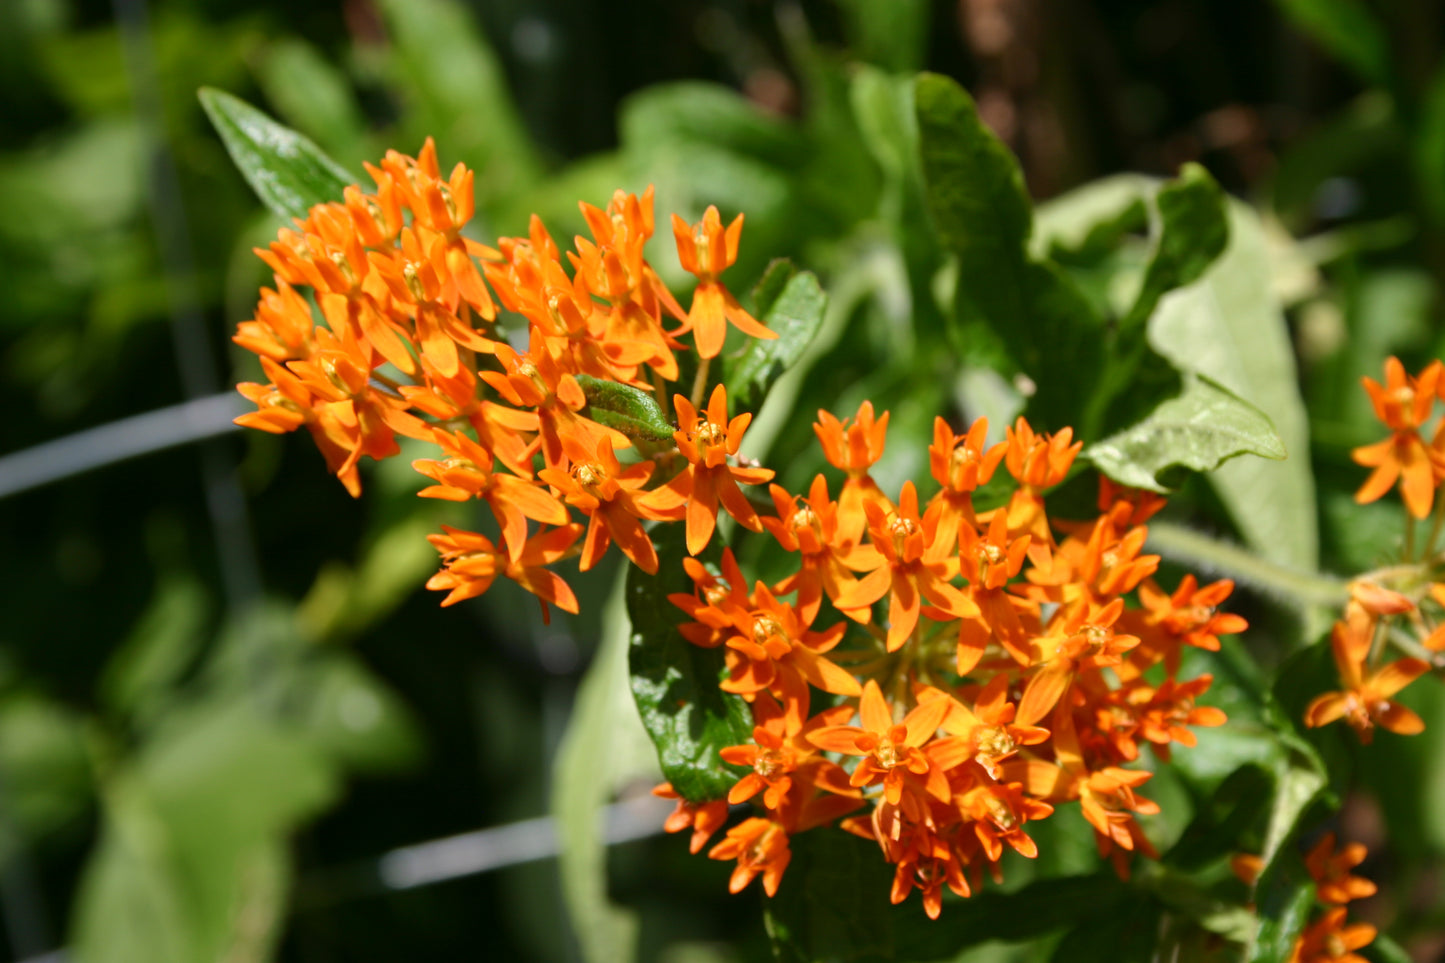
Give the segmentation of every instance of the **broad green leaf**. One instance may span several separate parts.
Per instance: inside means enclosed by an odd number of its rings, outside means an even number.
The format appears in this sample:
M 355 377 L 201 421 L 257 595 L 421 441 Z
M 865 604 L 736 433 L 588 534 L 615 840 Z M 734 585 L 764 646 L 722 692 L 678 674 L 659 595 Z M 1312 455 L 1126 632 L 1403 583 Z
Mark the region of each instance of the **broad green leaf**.
M 577 379 L 587 397 L 589 417 L 601 424 L 619 431 L 634 440 L 658 442 L 671 440 L 676 429 L 651 393 L 630 386 L 581 374 Z
M 778 959 L 787 963 L 811 963 L 816 960 L 868 963 L 875 961 L 930 961 L 951 958 L 964 948 L 992 940 L 1025 941 L 1091 919 L 1108 918 L 1139 898 L 1110 874 L 1042 879 L 1007 894 L 985 885 L 966 900 L 946 895 L 940 919 L 929 921 L 916 892 L 896 906 L 890 905 L 889 892 L 892 872 L 875 843 L 833 830 L 796 835 L 790 842 L 793 855 L 777 895 L 765 903 L 766 923 Z
M 449 0 L 383 0 L 378 5 L 386 21 L 392 45 L 388 66 L 406 109 L 406 130 L 414 140 L 410 150 L 418 149 L 426 136 L 434 137 L 441 157 L 463 161 L 475 171 L 475 192 L 478 209 L 487 213 L 528 188 L 539 178 L 540 166 L 534 145 L 520 117 L 501 62 L 479 28 L 472 7 Z
M 321 753 L 292 728 L 261 714 L 248 696 L 200 702 L 165 719 L 134 761 L 114 774 L 106 790 L 107 829 L 90 868 L 76 913 L 77 957 L 89 963 L 132 960 L 265 959 L 274 947 L 286 897 L 285 841 L 296 829 L 331 803 L 339 792 L 337 773 Z
M 1315 890 L 1301 866 L 1262 882 L 1261 890 L 1257 895 L 1259 924 L 1257 932 L 1246 956 L 1249 963 L 1285 963 L 1289 958 L 1297 937 L 1307 924 L 1315 903 Z
M 1385 29 L 1366 4 L 1358 0 L 1275 0 L 1293 22 L 1329 52 L 1349 66 L 1366 81 L 1381 86 L 1388 86 L 1392 73 L 1389 40 Z
M 939 237 L 958 260 L 953 334 L 956 349 L 968 353 L 973 342 L 996 338 L 1012 360 L 1034 383 L 1028 413 L 1043 428 L 1056 429 L 1075 422 L 1082 403 L 1092 392 L 1102 360 L 1102 328 L 1089 303 L 1053 262 L 1034 260 L 1027 251 L 1031 230 L 1031 205 L 1018 163 L 1003 143 L 983 124 L 969 95 L 953 81 L 938 75 L 922 74 L 915 85 L 915 101 L 928 206 Z
M 1230 459 L 1247 453 L 1273 459 L 1283 459 L 1286 453 L 1268 418 L 1255 407 L 1207 377 L 1186 376 L 1182 394 L 1160 405 L 1144 421 L 1085 448 L 1084 457 L 1115 481 L 1131 487 L 1163 492 L 1168 490 L 1160 477 L 1166 470 L 1176 466 L 1203 472 L 1211 471 Z
M 600 646 L 582 682 L 555 759 L 550 808 L 557 825 L 559 841 L 559 867 L 564 901 L 584 959 L 591 963 L 623 963 L 634 959 L 638 928 L 637 914 L 610 903 L 607 894 L 606 849 L 601 836 L 600 811 L 612 791 L 611 755 L 622 727 L 634 723 L 625 715 L 632 710 L 628 698 L 628 635 L 623 578 L 618 578 L 618 588 L 601 614 L 605 629 Z
M 1153 254 L 1134 304 L 1120 321 L 1120 330 L 1126 330 L 1147 321 L 1165 292 L 1196 281 L 1225 248 L 1229 236 L 1223 191 L 1203 167 L 1193 163 L 1185 165 L 1177 179 L 1162 185 L 1153 197 L 1159 220 Z
M 236 165 L 263 203 L 282 219 L 304 218 L 311 207 L 320 203 L 341 201 L 346 186 L 359 180 L 324 153 L 310 140 L 273 120 L 264 113 L 230 94 L 211 88 L 203 88 L 199 93 L 200 101 Z
M 405 768 L 421 756 L 423 741 L 414 715 L 400 697 L 357 658 L 344 652 L 332 652 L 307 667 L 299 683 L 308 695 L 297 722 L 308 740 L 329 758 L 352 772 L 386 773 Z
M 0 814 L 0 867 L 4 867 L 17 844 L 32 841 L 65 825 L 82 812 L 93 791 L 90 761 L 87 756 L 82 717 L 61 704 L 35 693 L 20 690 L 0 697 Z
M 1269 255 L 1259 218 L 1242 203 L 1230 202 L 1228 248 L 1198 281 L 1163 298 L 1148 325 L 1150 346 L 1180 370 L 1204 375 L 1256 406 L 1270 419 L 1289 457 L 1279 462 L 1254 458 L 1233 460 L 1208 476 L 1247 544 L 1267 559 L 1299 571 L 1314 571 L 1319 561 L 1314 481 L 1309 460 L 1309 431 L 1304 405 L 1299 393 L 1295 358 L 1288 328 L 1271 283 Z
M 787 261 L 775 262 L 753 292 L 758 320 L 778 335 L 774 340 L 750 339 L 740 356 L 728 360 L 724 378 L 731 412 L 735 414 L 760 408 L 776 380 L 798 362 L 821 328 L 827 304 L 827 296 L 811 272 L 794 273 Z
M 681 563 L 686 556 L 684 526 L 671 524 L 652 534 L 660 562 L 658 574 L 653 577 L 634 567 L 627 572 L 627 608 L 632 627 L 629 659 L 632 690 L 643 722 L 656 745 L 663 774 L 681 796 L 696 803 L 723 798 L 742 772 L 721 762 L 719 749 L 750 742 L 753 715 L 740 696 L 722 692 L 717 684 L 727 676 L 722 649 L 704 649 L 685 640 L 677 629 L 687 618 L 668 598 L 669 594 L 692 592 L 694 585 Z M 701 558 L 714 562 L 722 553 L 717 536 Z
M 110 710 L 127 714 L 145 714 L 156 708 L 193 662 L 204 641 L 208 606 L 205 593 L 199 581 L 187 576 L 163 578 L 153 599 L 125 642 L 107 664 L 100 681 L 102 697 Z

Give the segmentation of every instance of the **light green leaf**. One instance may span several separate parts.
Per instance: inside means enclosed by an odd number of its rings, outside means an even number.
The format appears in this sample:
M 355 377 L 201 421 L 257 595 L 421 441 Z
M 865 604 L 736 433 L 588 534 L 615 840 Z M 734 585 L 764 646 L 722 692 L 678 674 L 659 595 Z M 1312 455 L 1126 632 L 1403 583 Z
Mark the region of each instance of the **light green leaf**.
M 664 775 L 682 797 L 698 803 L 723 798 L 743 773 L 721 762 L 718 750 L 751 741 L 752 713 L 741 697 L 720 691 L 717 684 L 727 675 L 722 649 L 704 649 L 685 640 L 677 629 L 687 618 L 668 598 L 668 594 L 692 592 L 694 584 L 681 564 L 687 553 L 682 525 L 671 525 L 653 535 L 660 562 L 657 576 L 650 576 L 635 567 L 628 571 L 627 604 L 632 630 L 629 659 L 632 691 L 644 724 L 655 743 Z M 701 558 L 713 563 L 722 554 L 719 540 L 715 538 Z
M 676 429 L 652 394 L 634 387 L 581 374 L 577 380 L 583 389 L 589 406 L 588 416 L 599 423 L 621 432 L 632 439 L 656 442 L 670 441 Z
M 756 412 L 762 405 L 774 383 L 801 358 L 821 328 L 827 305 L 827 296 L 811 272 L 794 273 L 787 261 L 775 261 L 753 292 L 758 320 L 778 335 L 774 340 L 750 339 L 740 356 L 727 360 L 724 379 L 732 414 L 748 411 Z
M 17 843 L 31 841 L 65 825 L 83 811 L 92 791 L 90 766 L 86 751 L 82 718 L 64 705 L 35 693 L 20 691 L 0 697 L 0 867 L 4 866 Z
M 890 0 L 886 3 L 879 3 L 874 0 L 839 0 L 848 30 L 848 48 L 865 61 L 895 72 L 912 72 L 920 68 L 926 53 L 932 4 L 927 0 Z
M 601 643 L 582 682 L 555 759 L 551 807 L 559 838 L 559 869 L 564 900 L 584 958 L 589 963 L 626 963 L 635 957 L 638 928 L 637 914 L 610 902 L 607 895 L 606 849 L 601 837 L 600 810 L 613 791 L 615 754 L 629 732 L 641 728 L 628 689 L 628 654 L 629 636 L 623 578 L 618 579 L 617 588 L 601 615 L 604 630 Z
M 1246 453 L 1281 460 L 1287 455 L 1268 418 L 1256 408 L 1205 376 L 1186 376 L 1182 394 L 1160 405 L 1144 421 L 1085 448 L 1083 456 L 1114 480 L 1127 486 L 1161 492 L 1169 491 L 1159 476 L 1169 468 L 1177 466 L 1196 471 L 1211 471 L 1229 459 Z
M 1029 245 L 1034 256 L 1041 257 L 1057 252 L 1075 253 L 1098 246 L 1112 245 L 1125 230 L 1143 225 L 1145 218 L 1145 203 L 1157 191 L 1160 180 L 1141 174 L 1124 173 L 1095 180 L 1039 204 L 1035 209 L 1034 231 Z
M 273 120 L 269 116 L 230 94 L 211 88 L 204 88 L 198 93 L 201 102 L 236 165 L 263 203 L 282 219 L 304 218 L 311 207 L 320 203 L 341 201 L 346 186 L 359 180 L 334 161 L 310 140 Z
M 1391 54 L 1386 30 L 1361 0 L 1275 0 L 1293 22 L 1328 51 L 1354 70 L 1366 81 L 1381 86 L 1388 86 L 1391 76 Z
M 1259 408 L 1270 420 L 1289 457 L 1281 462 L 1242 458 L 1221 466 L 1209 478 L 1246 542 L 1265 558 L 1299 571 L 1310 572 L 1318 567 L 1318 542 L 1314 482 L 1309 459 L 1309 431 L 1304 405 L 1299 393 L 1296 366 L 1289 331 L 1272 286 L 1268 251 L 1260 219 L 1242 203 L 1230 202 L 1229 246 L 1200 280 L 1163 298 L 1148 325 L 1148 339 L 1153 348 L 1180 370 L 1204 375 Z

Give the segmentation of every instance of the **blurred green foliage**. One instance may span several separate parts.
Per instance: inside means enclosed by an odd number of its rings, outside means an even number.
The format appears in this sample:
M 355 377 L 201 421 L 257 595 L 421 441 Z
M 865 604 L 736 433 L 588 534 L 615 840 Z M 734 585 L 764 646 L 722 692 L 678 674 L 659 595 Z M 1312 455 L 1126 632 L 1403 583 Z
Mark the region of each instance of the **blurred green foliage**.
M 1087 831 L 1060 819 L 1037 867 L 1011 866 L 1009 887 L 970 907 L 950 902 L 938 931 L 861 895 L 841 922 L 799 902 L 806 877 L 867 853 L 804 841 L 768 924 L 787 953 L 870 951 L 887 927 L 921 932 L 905 959 L 959 959 L 1113 958 L 1254 939 L 1255 959 L 1282 959 L 1310 904 L 1297 846 L 1343 806 L 1347 820 L 1376 807 L 1389 827 L 1368 870 L 1383 883 L 1377 918 L 1408 948 L 1440 934 L 1445 917 L 1415 895 L 1443 858 L 1445 698 L 1426 681 L 1406 694 L 1430 728 L 1361 749 L 1339 731 L 1293 732 L 1307 698 L 1333 685 L 1319 607 L 1287 601 L 1299 579 L 1364 571 L 1398 552 L 1397 510 L 1350 500 L 1360 476 L 1347 452 L 1378 433 L 1357 382 L 1395 352 L 1413 367 L 1445 350 L 1439 319 L 1445 268 L 1445 14 L 1427 1 L 1287 0 L 1260 5 L 1074 5 L 1062 13 L 1022 2 L 1006 48 L 986 44 L 988 25 L 926 0 L 605 5 L 389 0 L 294 10 L 280 3 L 164 2 L 149 9 L 148 64 L 138 65 L 103 3 L 21 0 L 0 5 L 0 362 L 5 452 L 183 399 L 168 323 L 176 284 L 189 285 L 203 312 L 218 382 L 255 373 L 219 346 L 251 309 L 266 272 L 248 251 L 275 231 L 207 126 L 195 90 L 210 85 L 257 102 L 348 168 L 435 136 L 444 161 L 476 168 L 481 234 L 519 233 L 536 210 L 559 238 L 583 227 L 574 203 L 656 183 L 658 210 L 695 218 L 709 202 L 748 218 L 733 287 L 747 291 L 777 256 L 815 272 L 829 298 L 815 340 L 782 362 L 750 435 L 753 456 L 787 453 L 780 480 L 794 491 L 826 466 L 810 439 L 813 410 L 851 411 L 864 396 L 893 413 L 882 487 L 919 475 L 933 415 L 988 414 L 998 425 L 1026 402 L 1027 376 L 1062 425 L 1075 399 L 1050 397 L 1096 367 L 1089 338 L 1037 368 L 1003 321 L 1069 314 L 1139 339 L 1120 355 L 1197 376 L 1267 413 L 1290 458 L 1234 460 L 1175 496 L 1171 519 L 1244 543 L 1268 563 L 1237 573 L 1256 634 L 1202 659 L 1232 723 L 1184 753 L 1156 837 L 1169 841 L 1161 868 L 1127 889 L 1096 871 Z M 191 449 L 156 454 L 4 501 L 6 614 L 0 633 L 0 880 L 5 946 L 16 959 L 66 944 L 79 960 L 386 959 L 469 955 L 728 960 L 768 955 L 755 899 L 725 897 L 726 867 L 686 857 L 677 838 L 603 850 L 594 808 L 658 775 L 626 687 L 627 638 L 610 568 L 578 583 L 586 616 L 543 628 L 529 601 L 504 593 L 444 614 L 418 588 L 435 562 L 424 536 L 449 515 L 418 500 L 406 457 L 372 472 L 365 501 L 352 504 L 302 439 L 243 438 L 216 445 L 249 497 L 260 596 L 226 598 L 201 470 Z M 560 883 L 551 863 L 407 893 L 355 892 L 343 871 L 396 846 L 539 814 L 553 797 L 566 847 Z M 987 157 L 991 188 L 957 208 L 937 196 L 938 142 L 912 76 L 924 66 L 965 80 L 978 106 L 968 134 Z M 156 242 L 155 156 L 172 158 L 194 266 L 187 277 Z M 1244 896 L 1218 857 L 1245 846 L 1267 855 L 1258 934 L 1226 910 Z M 1070 915 L 1079 889 L 1157 921 L 1161 944 L 1134 947 L 1108 912 Z M 1218 257 L 1181 263 L 1169 241 L 1176 216 L 1219 241 Z M 136 112 L 137 69 L 159 79 L 159 123 Z M 1123 431 L 1150 412 L 1111 400 L 1095 426 Z M 666 244 L 653 257 L 670 283 L 683 277 Z M 564 737 L 580 670 L 596 650 Z M 577 932 L 557 927 L 565 892 Z

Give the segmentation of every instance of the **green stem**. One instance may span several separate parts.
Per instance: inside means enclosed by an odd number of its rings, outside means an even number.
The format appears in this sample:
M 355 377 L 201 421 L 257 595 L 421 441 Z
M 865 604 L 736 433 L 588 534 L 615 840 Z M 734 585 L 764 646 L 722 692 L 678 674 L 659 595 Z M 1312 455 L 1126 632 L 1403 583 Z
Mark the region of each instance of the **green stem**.
M 706 390 L 708 376 L 711 362 L 711 358 L 703 358 L 698 366 L 691 394 L 691 401 L 694 408 L 699 410 L 703 408 L 704 400 L 703 396 Z
M 1316 606 L 1338 609 L 1348 600 L 1348 587 L 1344 580 L 1318 573 L 1302 573 L 1265 560 L 1238 546 L 1219 541 L 1181 526 L 1165 523 L 1154 523 L 1149 526 L 1148 545 L 1169 558 L 1196 566 L 1204 570 L 1232 577 L 1237 581 L 1275 595 L 1303 607 Z

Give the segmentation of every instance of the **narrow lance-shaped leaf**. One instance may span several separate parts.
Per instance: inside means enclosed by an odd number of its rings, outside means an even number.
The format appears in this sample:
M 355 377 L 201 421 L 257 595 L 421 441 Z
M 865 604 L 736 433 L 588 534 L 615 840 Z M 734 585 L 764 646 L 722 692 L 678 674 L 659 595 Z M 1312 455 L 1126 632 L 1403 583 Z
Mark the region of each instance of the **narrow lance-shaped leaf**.
M 261 200 L 273 212 L 283 219 L 304 218 L 311 207 L 317 204 L 342 200 L 345 187 L 357 182 L 357 178 L 328 156 L 310 140 L 242 100 L 215 88 L 202 88 L 198 96 L 212 123 L 221 137 L 233 161 Z
M 1085 449 L 1084 456 L 1113 480 L 1131 487 L 1163 492 L 1168 490 L 1159 477 L 1165 470 L 1177 465 L 1197 471 L 1211 471 L 1228 459 L 1247 453 L 1273 459 L 1283 459 L 1287 452 L 1265 413 L 1205 376 L 1186 375 L 1182 394 L 1161 404 L 1146 419 Z
M 633 440 L 666 441 L 671 439 L 675 429 L 652 394 L 634 387 L 585 375 L 578 375 L 577 379 L 588 401 L 590 417 L 598 423 L 621 432 Z
M 686 554 L 683 525 L 667 525 L 653 534 L 660 562 L 656 577 L 635 568 L 629 571 L 626 590 L 627 608 L 632 625 L 630 657 L 632 691 L 644 724 L 657 748 L 662 772 L 681 796 L 693 802 L 721 799 L 736 782 L 742 772 L 721 762 L 719 749 L 749 742 L 753 722 L 747 705 L 740 697 L 719 690 L 719 683 L 726 673 L 722 648 L 704 649 L 685 640 L 677 629 L 687 618 L 666 596 L 693 591 L 693 584 L 681 563 Z M 701 559 L 714 563 L 722 551 L 716 538 Z
M 811 272 L 795 273 L 786 260 L 773 261 L 754 291 L 755 310 L 761 322 L 779 336 L 773 340 L 752 339 L 739 357 L 727 363 L 724 381 L 734 412 L 755 411 L 760 408 L 773 384 L 801 358 L 821 327 L 827 303 L 827 296 Z

